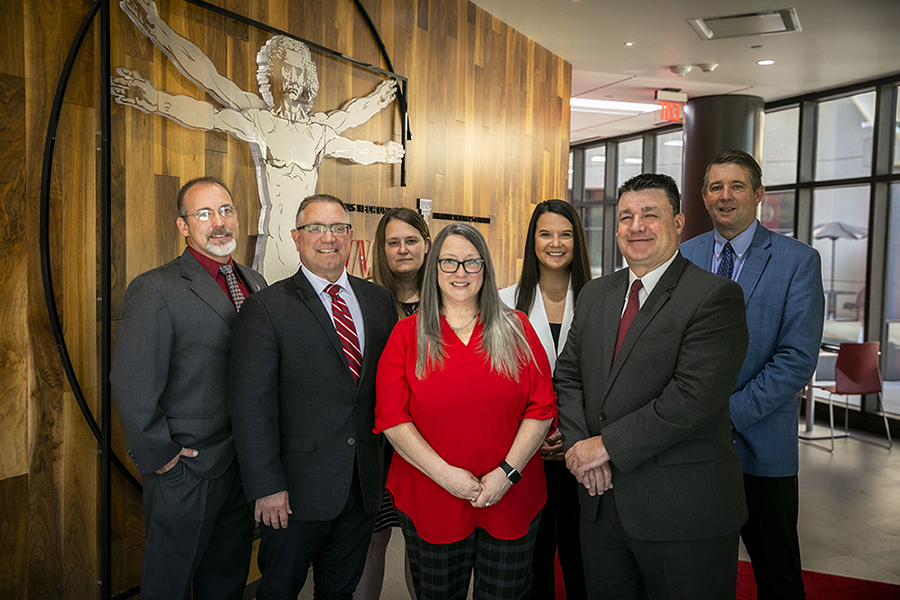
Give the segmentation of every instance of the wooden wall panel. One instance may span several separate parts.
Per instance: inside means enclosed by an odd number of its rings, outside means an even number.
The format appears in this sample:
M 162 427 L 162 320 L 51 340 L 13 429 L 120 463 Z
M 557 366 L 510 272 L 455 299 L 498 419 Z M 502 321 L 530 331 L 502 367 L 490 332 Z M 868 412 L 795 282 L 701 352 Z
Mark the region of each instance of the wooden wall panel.
M 65 56 L 91 0 L 6 0 L 0 4 L 0 266 L 0 285 L 11 291 L 0 304 L 0 481 L 0 526 L 15 539 L 16 553 L 0 553 L 0 598 L 90 598 L 97 594 L 99 501 L 96 444 L 82 417 L 64 375 L 49 324 L 42 290 L 38 223 L 42 160 L 50 107 Z M 318 189 L 357 204 L 415 207 L 417 198 L 432 198 L 435 211 L 491 218 L 492 223 L 477 225 L 489 240 L 500 284 L 513 282 L 521 262 L 522 233 L 534 204 L 549 197 L 564 197 L 567 177 L 570 66 L 467 0 L 364 0 L 399 74 L 409 78 L 409 117 L 413 139 L 407 143 L 407 187 L 399 187 L 399 168 L 386 165 L 360 166 L 325 158 L 320 166 Z M 126 286 L 138 274 L 179 255 L 184 243 L 175 228 L 175 192 L 187 180 L 207 173 L 221 177 L 231 187 L 241 220 L 238 259 L 252 261 L 260 204 L 250 145 L 221 133 L 193 131 L 164 119 L 113 103 L 111 141 L 112 146 L 113 314 L 119 316 Z M 99 28 L 95 25 L 79 54 L 61 118 L 51 184 L 51 260 L 62 323 L 74 367 L 92 410 L 96 411 L 101 381 L 97 311 L 98 259 L 98 177 Z M 214 0 L 217 4 L 347 55 L 385 67 L 375 43 L 351 0 Z M 248 92 L 257 93 L 255 55 L 269 34 L 178 0 L 159 0 L 160 14 L 207 53 L 218 69 Z M 111 66 L 137 70 L 162 90 L 214 103 L 145 38 L 113 2 Z M 144 539 L 140 495 L 117 474 L 113 474 L 113 589 L 126 589 L 138 584 Z M 314 110 L 329 111 L 374 90 L 381 77 L 314 51 L 321 86 Z M 393 107 L 344 135 L 352 139 L 399 142 L 399 112 Z M 380 216 L 356 213 L 352 217 L 357 239 L 371 239 Z M 115 422 L 113 447 L 127 462 L 120 427 Z M 432 220 L 433 234 L 449 222 Z
M 0 305 L 0 401 L 0 420 L 3 424 L 4 433 L 0 437 L 0 480 L 27 473 L 27 414 L 29 355 L 25 314 L 27 291 L 21 284 L 27 277 L 25 222 L 26 208 L 24 177 L 25 153 L 25 80 L 15 75 L 0 74 L 0 197 L 4 199 L 0 206 L 0 284 L 9 293 L 8 300 Z

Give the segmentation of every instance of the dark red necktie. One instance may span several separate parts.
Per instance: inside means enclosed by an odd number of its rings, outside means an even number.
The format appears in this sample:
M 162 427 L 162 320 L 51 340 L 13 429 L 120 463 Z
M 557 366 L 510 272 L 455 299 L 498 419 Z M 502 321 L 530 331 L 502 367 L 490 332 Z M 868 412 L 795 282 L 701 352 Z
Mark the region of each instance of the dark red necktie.
M 332 298 L 332 317 L 345 354 L 347 358 L 349 367 L 355 381 L 358 382 L 360 374 L 362 356 L 360 350 L 358 338 L 352 317 L 346 303 L 340 296 L 341 286 L 334 284 L 330 284 L 324 289 Z
M 617 340 L 614 357 L 616 357 L 626 335 L 638 312 L 640 307 L 639 296 L 639 292 L 642 288 L 642 283 L 640 279 L 636 279 L 632 285 L 626 307 L 619 324 Z

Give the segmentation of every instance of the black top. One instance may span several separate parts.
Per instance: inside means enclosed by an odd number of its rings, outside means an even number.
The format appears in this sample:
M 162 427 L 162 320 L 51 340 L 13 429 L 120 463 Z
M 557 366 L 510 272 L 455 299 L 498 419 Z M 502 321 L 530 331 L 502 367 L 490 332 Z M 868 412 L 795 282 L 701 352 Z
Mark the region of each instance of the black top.
M 399 302 L 406 316 L 408 317 L 418 312 L 419 306 L 419 301 L 413 302 Z
M 559 346 L 559 339 L 561 332 L 561 323 L 549 323 L 550 328 L 554 343 L 554 347 L 558 350 Z

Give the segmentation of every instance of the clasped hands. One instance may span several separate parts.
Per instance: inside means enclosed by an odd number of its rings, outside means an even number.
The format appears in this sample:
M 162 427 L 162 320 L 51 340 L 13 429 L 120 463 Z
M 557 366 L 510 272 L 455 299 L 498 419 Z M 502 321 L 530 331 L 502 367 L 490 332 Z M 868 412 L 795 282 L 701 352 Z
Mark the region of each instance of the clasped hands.
M 469 471 L 465 469 L 451 466 L 448 471 L 439 483 L 446 491 L 459 498 L 469 501 L 472 506 L 476 508 L 488 507 L 497 503 L 512 485 L 504 472 L 499 466 L 485 475 L 479 480 Z
M 565 457 L 567 467 L 581 484 L 585 486 L 591 496 L 601 495 L 613 487 L 611 477 L 610 457 L 603 443 L 601 436 L 595 436 L 577 442 L 566 452 Z

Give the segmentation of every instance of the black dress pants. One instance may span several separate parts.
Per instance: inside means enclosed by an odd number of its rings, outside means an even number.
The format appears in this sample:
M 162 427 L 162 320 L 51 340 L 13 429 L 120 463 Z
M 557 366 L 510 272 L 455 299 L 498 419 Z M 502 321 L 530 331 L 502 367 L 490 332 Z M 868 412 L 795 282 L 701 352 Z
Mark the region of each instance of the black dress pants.
M 797 528 L 799 505 L 798 476 L 775 478 L 744 474 L 744 482 L 749 518 L 741 529 L 741 537 L 751 559 L 759 600 L 801 600 L 806 597 L 802 576 L 799 541 Z
M 587 597 L 579 534 L 580 523 L 579 518 L 578 482 L 567 468 L 564 461 L 543 460 L 547 486 L 547 502 L 543 509 L 534 550 L 534 569 L 531 600 L 553 600 L 555 596 L 555 557 L 557 549 L 563 573 L 566 600 L 583 600 Z
M 621 525 L 613 488 L 602 495 L 597 518 L 593 523 L 582 517 L 582 546 L 589 597 L 593 600 L 734 600 L 736 594 L 739 535 L 738 530 L 716 538 L 665 542 L 654 542 L 638 540 L 628 535 Z
M 258 565 L 262 574 L 256 597 L 257 600 L 296 600 L 305 583 L 310 566 L 313 568 L 314 596 L 317 600 L 351 600 L 362 574 L 373 531 L 376 514 L 366 514 L 358 478 L 354 468 L 354 478 L 343 510 L 335 519 L 327 521 L 307 521 L 291 518 L 287 528 L 274 529 L 261 524 L 261 539 L 258 557 Z M 302 506 L 292 502 L 293 516 L 302 516 Z
M 254 523 L 250 506 L 246 501 L 236 459 L 218 479 L 204 479 L 194 476 L 184 463 L 191 458 L 182 457 L 174 468 L 162 475 L 154 474 L 143 476 L 146 541 L 141 580 L 141 600 L 190 600 L 192 590 L 194 600 L 242 600 L 249 570 Z

